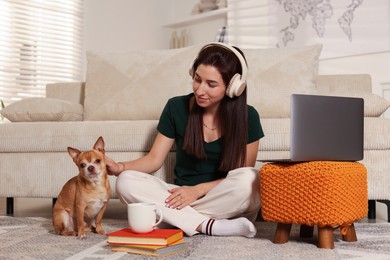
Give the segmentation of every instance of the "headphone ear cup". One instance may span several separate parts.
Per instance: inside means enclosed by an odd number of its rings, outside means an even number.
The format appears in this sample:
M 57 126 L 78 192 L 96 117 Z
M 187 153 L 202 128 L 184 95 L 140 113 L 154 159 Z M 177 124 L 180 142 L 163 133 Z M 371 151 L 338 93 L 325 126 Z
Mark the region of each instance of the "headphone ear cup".
M 232 98 L 236 96 L 240 96 L 244 90 L 246 86 L 246 82 L 242 81 L 241 79 L 241 75 L 237 73 L 232 77 L 232 78 L 230 81 L 228 86 L 226 90 L 226 95 Z
M 246 83 L 245 81 L 241 81 L 241 80 L 240 78 L 240 83 L 239 83 L 237 88 L 236 89 L 235 96 L 240 96 L 242 94 L 246 87 Z

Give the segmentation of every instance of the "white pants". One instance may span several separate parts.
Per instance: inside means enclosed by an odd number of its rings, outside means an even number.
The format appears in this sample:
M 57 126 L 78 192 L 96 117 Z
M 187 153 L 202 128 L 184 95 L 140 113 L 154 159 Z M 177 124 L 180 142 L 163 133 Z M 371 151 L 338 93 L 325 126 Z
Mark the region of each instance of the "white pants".
M 169 208 L 165 206 L 165 200 L 170 194 L 168 190 L 178 186 L 176 185 L 167 183 L 152 175 L 135 171 L 125 171 L 120 174 L 116 181 L 116 189 L 119 199 L 126 204 L 140 202 L 148 202 L 155 203 L 157 207 L 162 210 L 165 223 L 182 229 L 186 235 L 191 236 L 198 233 L 196 230 L 201 223 L 210 218 L 219 219 L 226 219 L 240 217 L 245 217 L 254 222 L 260 208 L 259 179 L 258 169 L 250 167 L 245 167 L 233 170 L 228 173 L 227 177 L 211 190 L 206 195 L 180 210 Z

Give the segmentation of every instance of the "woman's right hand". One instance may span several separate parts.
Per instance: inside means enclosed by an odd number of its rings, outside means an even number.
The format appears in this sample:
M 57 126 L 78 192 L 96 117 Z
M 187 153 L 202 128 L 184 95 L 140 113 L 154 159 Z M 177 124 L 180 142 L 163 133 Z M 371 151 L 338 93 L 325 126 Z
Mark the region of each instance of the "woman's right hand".
M 123 170 L 124 172 L 124 164 L 122 163 L 118 163 L 113 160 L 110 158 L 106 156 L 105 158 L 106 162 L 107 173 L 110 175 L 118 176 Z

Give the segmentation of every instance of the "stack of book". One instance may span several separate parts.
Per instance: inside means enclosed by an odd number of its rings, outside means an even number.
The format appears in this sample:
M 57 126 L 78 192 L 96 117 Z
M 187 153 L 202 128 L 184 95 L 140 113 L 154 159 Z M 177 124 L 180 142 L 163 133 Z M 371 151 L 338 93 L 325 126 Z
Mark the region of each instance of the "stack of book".
M 149 233 L 142 234 L 133 232 L 130 228 L 124 228 L 107 234 L 107 241 L 113 251 L 120 252 L 126 252 L 135 254 L 155 256 L 165 256 L 186 251 L 188 249 L 185 241 L 183 238 L 183 231 L 179 229 L 156 229 Z

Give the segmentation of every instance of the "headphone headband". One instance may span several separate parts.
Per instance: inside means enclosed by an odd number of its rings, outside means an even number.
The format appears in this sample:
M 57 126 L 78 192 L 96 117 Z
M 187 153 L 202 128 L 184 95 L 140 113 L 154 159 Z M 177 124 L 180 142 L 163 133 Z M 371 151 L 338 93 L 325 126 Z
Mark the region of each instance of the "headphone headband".
M 226 49 L 232 52 L 238 59 L 241 65 L 242 70 L 241 74 L 237 73 L 232 77 L 226 90 L 226 95 L 227 95 L 232 98 L 236 96 L 240 96 L 244 90 L 246 86 L 247 72 L 248 70 L 246 61 L 242 54 L 236 49 L 230 45 L 224 43 L 218 42 L 214 42 L 206 45 L 200 50 L 200 52 L 207 48 L 214 46 L 218 46 Z M 194 65 L 195 61 L 194 61 L 191 66 L 189 72 L 192 77 L 194 76 Z

